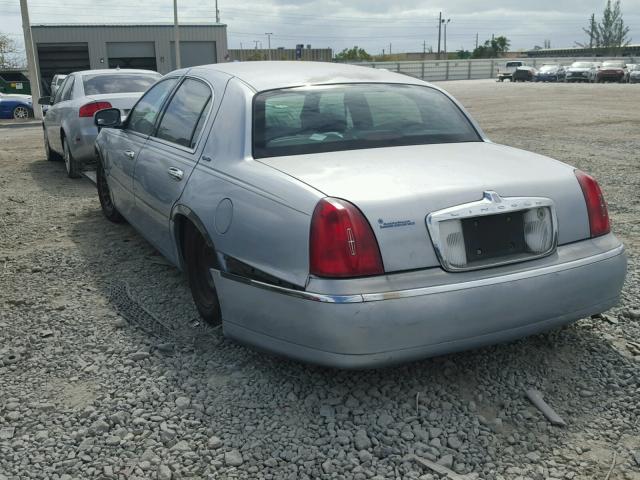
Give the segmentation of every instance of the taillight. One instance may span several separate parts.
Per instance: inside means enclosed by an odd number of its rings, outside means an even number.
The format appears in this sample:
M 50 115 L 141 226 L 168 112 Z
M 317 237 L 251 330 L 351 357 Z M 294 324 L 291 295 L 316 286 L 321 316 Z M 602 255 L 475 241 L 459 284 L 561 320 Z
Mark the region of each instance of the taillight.
M 376 239 L 369 223 L 360 211 L 352 204 L 344 200 L 333 198 L 324 198 L 318 202 L 311 219 L 310 240 L 310 273 L 322 277 L 352 277 L 383 274 L 384 270 L 379 248 Z
M 610 224 L 607 205 L 601 190 L 596 180 L 589 175 L 579 170 L 575 170 L 575 174 L 583 192 L 587 208 L 589 220 L 591 237 L 601 236 L 610 232 Z
M 92 117 L 97 111 L 113 107 L 109 102 L 97 101 L 99 102 L 92 102 L 84 105 L 79 108 L 79 117 Z

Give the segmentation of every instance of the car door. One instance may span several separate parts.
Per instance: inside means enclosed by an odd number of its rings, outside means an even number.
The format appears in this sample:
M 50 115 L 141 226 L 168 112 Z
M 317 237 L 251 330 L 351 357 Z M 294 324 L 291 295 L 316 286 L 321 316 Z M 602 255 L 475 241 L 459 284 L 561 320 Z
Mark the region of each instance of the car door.
M 133 185 L 133 174 L 136 159 L 146 142 L 149 136 L 155 129 L 162 107 L 179 81 L 179 77 L 170 77 L 160 81 L 150 88 L 140 99 L 132 109 L 121 129 L 112 129 L 106 137 L 103 152 L 103 163 L 114 203 L 118 209 L 130 222 L 135 223 L 135 218 L 132 214 L 134 208 Z
M 66 104 L 70 103 L 75 77 L 74 75 L 69 75 L 64 81 L 61 87 L 57 90 L 52 106 L 48 108 L 44 121 L 50 147 L 58 153 L 62 153 L 62 147 L 60 131 Z
M 136 161 L 134 177 L 135 217 L 141 232 L 169 259 L 173 259 L 173 242 L 170 231 L 170 216 L 173 206 L 180 196 L 192 171 L 198 160 L 198 141 L 212 104 L 213 90 L 210 85 L 201 80 L 193 78 L 185 78 L 176 90 L 163 112 L 154 135 L 150 136 L 143 150 Z

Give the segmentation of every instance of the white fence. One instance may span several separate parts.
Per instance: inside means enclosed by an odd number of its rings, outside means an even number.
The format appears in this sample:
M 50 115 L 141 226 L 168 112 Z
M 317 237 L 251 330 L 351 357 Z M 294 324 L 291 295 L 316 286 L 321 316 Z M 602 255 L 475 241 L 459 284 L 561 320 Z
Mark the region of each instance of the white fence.
M 428 81 L 462 80 L 496 78 L 499 66 L 503 68 L 506 62 L 521 60 L 525 65 L 537 67 L 547 64 L 554 64 L 569 65 L 575 61 L 591 61 L 602 62 L 608 60 L 622 60 L 629 64 L 640 63 L 640 57 L 559 57 L 553 58 L 539 57 L 541 58 L 497 59 L 450 60 L 409 61 L 391 62 L 362 62 L 356 64 L 373 68 L 381 68 L 419 78 Z

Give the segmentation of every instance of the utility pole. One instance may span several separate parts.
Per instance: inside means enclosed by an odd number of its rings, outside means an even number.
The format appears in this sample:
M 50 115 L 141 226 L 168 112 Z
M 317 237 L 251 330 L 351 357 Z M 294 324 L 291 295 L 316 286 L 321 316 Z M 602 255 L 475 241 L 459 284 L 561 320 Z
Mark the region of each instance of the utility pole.
M 390 42 L 389 47 L 389 54 L 391 57 L 392 53 L 392 45 Z
M 268 39 L 268 60 L 271 60 L 271 52 L 270 39 L 273 34 L 272 32 L 268 32 L 270 33 L 265 33 Z
M 31 89 L 32 105 L 35 119 L 42 119 L 42 110 L 38 103 L 40 96 L 40 81 L 38 73 L 38 68 L 36 62 L 36 58 L 28 10 L 27 0 L 20 0 L 23 31 L 28 68 Z
M 180 70 L 181 66 L 180 43 L 178 17 L 177 0 L 173 0 L 174 10 L 174 35 L 175 53 L 176 63 L 175 68 Z
M 438 30 L 438 47 L 437 56 L 438 60 L 440 59 L 441 41 L 441 34 L 442 16 L 442 12 L 439 13 Z
M 220 23 L 220 13 L 218 7 L 218 0 L 215 0 L 215 13 L 216 23 Z
M 476 50 L 478 47 L 478 33 L 476 33 L 475 46 Z
M 447 49 L 447 26 L 451 20 L 449 17 L 444 24 L 444 48 L 445 60 L 449 59 L 448 58 Z

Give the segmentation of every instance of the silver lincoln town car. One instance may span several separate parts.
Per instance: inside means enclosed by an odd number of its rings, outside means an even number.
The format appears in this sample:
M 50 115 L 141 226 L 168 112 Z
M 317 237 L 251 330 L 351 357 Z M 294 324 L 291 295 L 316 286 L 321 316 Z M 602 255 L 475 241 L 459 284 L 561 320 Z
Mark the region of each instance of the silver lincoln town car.
M 309 62 L 249 62 L 203 66 L 171 72 L 148 90 L 122 122 L 119 109 L 101 110 L 94 119 L 102 129 L 96 140 L 98 193 L 104 215 L 114 223 L 126 219 L 173 264 L 186 271 L 196 307 L 207 322 L 222 322 L 225 335 L 255 347 L 313 363 L 344 368 L 381 366 L 506 341 L 548 330 L 608 309 L 617 303 L 627 268 L 624 247 L 611 232 L 607 207 L 598 184 L 591 176 L 557 160 L 491 142 L 458 102 L 441 89 L 408 76 L 363 67 Z

